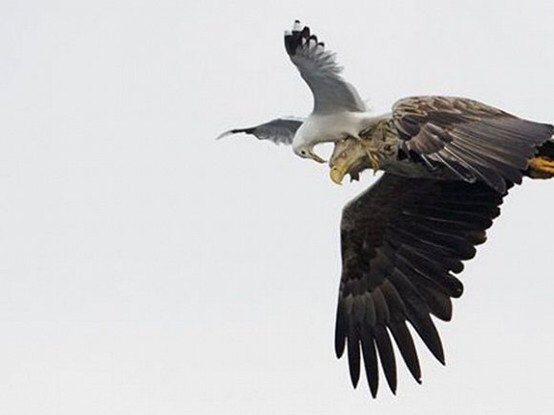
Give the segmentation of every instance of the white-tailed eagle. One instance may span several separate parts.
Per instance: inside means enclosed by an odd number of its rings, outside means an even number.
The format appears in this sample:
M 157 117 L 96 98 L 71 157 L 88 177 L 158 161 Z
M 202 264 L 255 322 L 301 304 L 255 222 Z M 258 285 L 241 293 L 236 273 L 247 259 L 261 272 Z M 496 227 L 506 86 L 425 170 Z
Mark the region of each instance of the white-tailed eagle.
M 334 56 L 308 29 L 296 20 L 292 32 L 285 32 L 285 50 L 314 94 L 314 110 L 305 120 L 282 118 L 251 128 L 231 130 L 223 135 L 241 132 L 279 143 L 291 144 L 297 155 L 322 161 L 313 151 L 314 145 L 323 142 L 335 142 L 335 147 L 330 163 L 332 180 L 339 184 L 347 173 L 353 178 L 368 167 L 386 171 L 378 182 L 345 206 L 341 223 L 342 270 L 336 319 L 335 348 L 339 358 L 346 349 L 352 383 L 357 385 L 363 366 L 372 396 L 376 397 L 379 380 L 379 362 L 390 389 L 396 392 L 397 376 L 394 343 L 415 380 L 421 383 L 421 370 L 408 321 L 438 361 L 444 363 L 443 347 L 431 315 L 448 322 L 452 314 L 452 299 L 461 296 L 464 287 L 455 275 L 463 270 L 463 261 L 473 258 L 476 252 L 474 247 L 486 241 L 485 232 L 500 213 L 499 207 L 511 186 L 522 183 L 522 177 L 549 178 L 554 177 L 554 129 L 553 125 L 528 121 L 476 101 L 462 98 L 433 96 L 404 98 L 393 105 L 391 113 L 373 117 L 366 110 L 355 89 L 341 78 Z

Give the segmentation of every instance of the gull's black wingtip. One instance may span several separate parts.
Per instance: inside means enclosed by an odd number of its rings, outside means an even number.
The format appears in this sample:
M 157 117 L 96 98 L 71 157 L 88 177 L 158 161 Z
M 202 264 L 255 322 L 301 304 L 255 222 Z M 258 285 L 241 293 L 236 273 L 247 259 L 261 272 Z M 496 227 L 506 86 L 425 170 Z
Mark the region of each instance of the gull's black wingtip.
M 216 137 L 216 140 L 219 140 L 227 136 L 236 134 L 241 133 L 250 134 L 254 134 L 254 128 L 243 128 L 241 129 L 233 129 L 226 131 L 222 133 Z
M 305 44 L 309 42 L 310 38 L 314 40 L 316 45 L 324 46 L 323 44 L 318 42 L 317 37 L 311 34 L 309 27 L 302 24 L 300 20 L 296 19 L 293 25 L 292 31 L 286 31 L 284 36 L 284 40 L 285 46 L 287 53 L 291 56 L 295 55 L 297 49 L 301 47 Z

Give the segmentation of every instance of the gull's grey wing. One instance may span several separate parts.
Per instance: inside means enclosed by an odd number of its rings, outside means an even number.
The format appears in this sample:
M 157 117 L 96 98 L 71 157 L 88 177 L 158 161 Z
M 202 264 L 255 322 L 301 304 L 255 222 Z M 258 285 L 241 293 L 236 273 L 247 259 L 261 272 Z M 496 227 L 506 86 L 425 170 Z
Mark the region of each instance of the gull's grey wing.
M 538 147 L 553 136 L 554 126 L 524 120 L 498 109 L 473 100 L 453 97 L 425 96 L 404 98 L 393 105 L 393 123 L 402 141 L 400 150 L 407 154 L 413 152 L 421 156 L 430 164 L 438 163 L 445 165 L 453 171 L 462 179 L 469 182 L 483 181 L 501 193 L 506 190 L 506 181 L 520 184 L 523 172 L 528 168 L 528 160 L 534 156 Z
M 346 347 L 352 384 L 356 387 L 360 374 L 360 362 L 362 358 L 372 397 L 377 395 L 379 375 L 378 359 L 391 390 L 395 393 L 397 382 L 395 353 L 391 336 L 415 381 L 421 382 L 421 371 L 411 332 L 408 328 L 408 321 L 435 357 L 444 364 L 444 354 L 440 338 L 430 315 L 446 321 L 450 320 L 452 312 L 451 298 L 461 297 L 463 285 L 452 273 L 459 273 L 464 269 L 461 261 L 473 258 L 476 252 L 474 246 L 486 241 L 485 231 L 499 214 L 503 196 L 482 181 L 472 184 L 461 181 L 419 179 L 386 174 L 374 185 L 344 207 L 341 224 L 341 241 L 342 269 L 336 322 L 335 345 L 336 354 L 340 359 Z
M 219 139 L 232 134 L 243 133 L 253 135 L 261 140 L 268 140 L 278 144 L 292 144 L 293 139 L 296 132 L 304 120 L 296 118 L 279 118 L 253 127 L 234 129 L 227 131 L 218 136 L 217 139 Z
M 315 35 L 311 35 L 309 27 L 303 26 L 296 20 L 292 32 L 286 32 L 284 39 L 286 50 L 292 62 L 298 69 L 302 77 L 308 85 L 314 95 L 314 112 L 321 113 L 344 111 L 365 111 L 365 106 L 354 87 L 343 79 L 340 74 L 343 69 L 336 64 L 335 54 L 325 49 L 323 42 L 319 42 Z

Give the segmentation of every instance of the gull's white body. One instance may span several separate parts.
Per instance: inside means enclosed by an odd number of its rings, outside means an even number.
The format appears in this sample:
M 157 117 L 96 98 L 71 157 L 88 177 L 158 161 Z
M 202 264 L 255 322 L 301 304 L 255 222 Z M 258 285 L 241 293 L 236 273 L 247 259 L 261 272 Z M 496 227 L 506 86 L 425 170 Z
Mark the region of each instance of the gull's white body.
M 388 113 L 376 116 L 366 112 L 343 111 L 341 112 L 325 114 L 317 113 L 313 113 L 301 124 L 293 138 L 292 144 L 294 152 L 298 154 L 305 148 L 311 149 L 315 145 L 328 142 L 336 142 L 349 137 L 360 139 L 360 133 L 371 128 L 384 119 L 389 119 L 392 114 Z
M 359 133 L 365 129 L 369 128 L 376 121 L 376 117 L 366 112 L 358 112 L 345 111 L 341 112 L 325 114 L 313 113 L 307 118 L 297 131 L 293 139 L 292 145 L 295 153 L 300 153 L 302 149 L 307 148 L 311 151 L 314 145 L 321 143 L 338 141 L 349 136 L 359 138 Z

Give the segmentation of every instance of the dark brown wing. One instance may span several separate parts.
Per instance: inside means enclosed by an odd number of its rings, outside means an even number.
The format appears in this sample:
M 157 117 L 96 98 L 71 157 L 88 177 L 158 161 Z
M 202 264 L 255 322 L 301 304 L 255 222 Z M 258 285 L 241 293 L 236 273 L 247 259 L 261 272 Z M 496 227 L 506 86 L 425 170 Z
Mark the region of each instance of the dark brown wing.
M 349 365 L 352 384 L 356 387 L 360 373 L 360 359 L 363 359 L 371 393 L 375 398 L 378 388 L 378 360 L 380 360 L 386 379 L 394 394 L 396 387 L 396 366 L 391 335 L 413 377 L 420 383 L 421 372 L 412 336 L 407 326 L 408 320 L 435 357 L 444 364 L 444 355 L 440 339 L 430 315 L 446 321 L 450 319 L 452 311 L 451 297 L 459 297 L 463 290 L 462 283 L 451 274 L 462 272 L 462 261 L 472 258 L 476 252 L 474 246 L 486 241 L 485 231 L 499 214 L 503 196 L 483 182 L 471 184 L 461 181 L 439 181 L 402 177 L 385 174 L 378 183 L 363 193 L 344 208 L 341 225 L 341 249 L 343 265 L 337 313 L 335 345 L 337 357 L 342 357 L 347 340 Z
M 461 178 L 467 182 L 484 181 L 502 194 L 506 189 L 506 181 L 519 184 L 522 179 L 522 172 L 528 168 L 528 161 L 536 152 L 536 148 L 552 137 L 554 130 L 553 125 L 537 123 L 521 119 L 498 109 L 469 99 L 450 97 L 427 96 L 406 98 L 399 101 L 393 106 L 393 121 L 400 138 L 404 141 L 400 148 L 407 153 L 411 151 L 423 156 L 430 164 L 439 163 L 447 166 Z

